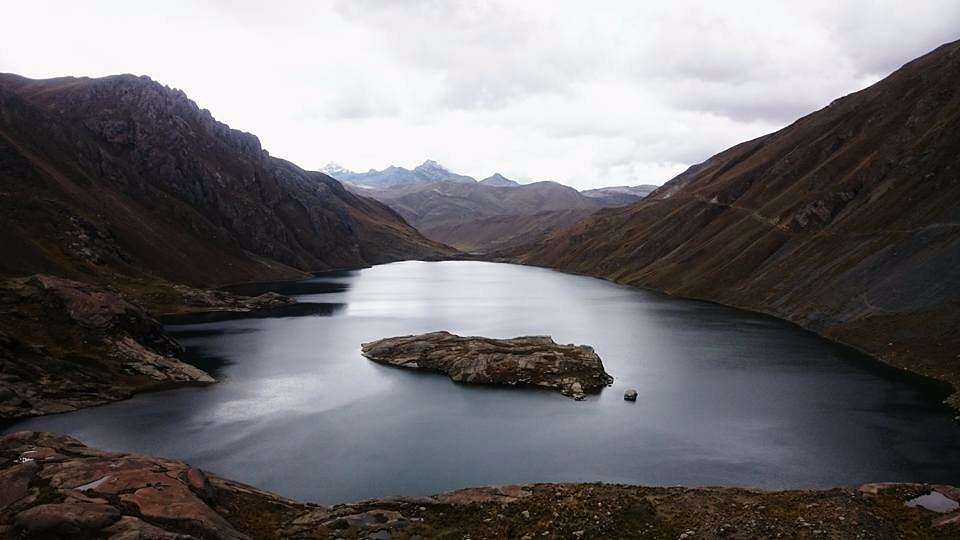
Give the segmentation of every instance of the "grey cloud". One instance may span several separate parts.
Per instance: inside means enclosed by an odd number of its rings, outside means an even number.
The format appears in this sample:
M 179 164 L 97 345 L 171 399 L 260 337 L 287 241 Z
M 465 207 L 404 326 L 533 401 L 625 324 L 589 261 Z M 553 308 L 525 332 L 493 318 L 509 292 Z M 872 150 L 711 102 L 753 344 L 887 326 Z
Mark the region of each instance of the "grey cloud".
M 73 74 L 94 76 L 133 70 L 182 89 L 226 122 L 257 134 L 272 153 L 312 168 L 332 160 L 358 170 L 437 159 L 454 169 L 482 178 L 497 169 L 519 178 L 550 178 L 581 186 L 659 182 L 725 148 L 775 129 L 877 79 L 919 54 L 960 36 L 960 3 L 955 0 L 861 0 L 788 3 L 604 0 L 588 3 L 577 0 L 399 1 L 391 0 L 291 1 L 276 5 L 250 0 L 231 2 L 171 0 L 159 6 L 115 0 L 79 5 L 74 2 L 39 0 L 8 5 L 4 15 L 30 24 L 9 25 L 0 36 L 0 69 L 37 77 Z M 43 23 L 46 38 L 38 43 L 34 28 Z
M 960 39 L 960 2 L 927 0 L 926 2 L 902 2 L 888 1 L 871 4 L 838 2 L 830 7 L 830 18 L 825 24 L 846 55 L 861 74 L 885 75 L 898 68 L 907 61 L 928 52 L 938 45 Z

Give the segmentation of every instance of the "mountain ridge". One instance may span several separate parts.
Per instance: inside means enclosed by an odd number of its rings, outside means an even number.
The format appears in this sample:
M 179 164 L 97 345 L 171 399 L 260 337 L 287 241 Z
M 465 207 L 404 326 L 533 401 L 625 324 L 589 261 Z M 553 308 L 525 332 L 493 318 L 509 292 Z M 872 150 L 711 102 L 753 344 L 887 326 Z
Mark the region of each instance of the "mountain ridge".
M 439 257 L 453 252 L 422 237 L 389 208 L 373 200 L 357 196 L 327 175 L 302 169 L 265 151 L 256 137 L 220 123 L 183 93 L 142 77 L 119 75 L 100 78 L 63 78 L 35 80 L 4 73 L 0 77 L 0 187 L 5 195 L 0 201 L 4 211 L 2 241 L 17 255 L 0 262 L 0 273 L 15 275 L 45 272 L 77 278 L 110 270 L 134 276 L 150 275 L 192 285 L 212 285 L 238 281 L 298 277 L 309 271 L 362 266 L 409 257 Z
M 705 299 L 774 315 L 863 350 L 890 364 L 960 385 L 960 336 L 960 203 L 960 42 L 953 42 L 911 62 L 875 85 L 844 97 L 774 133 L 734 146 L 692 167 L 634 205 L 604 210 L 535 244 L 507 253 L 510 260 L 592 275 L 681 296 Z
M 377 199 L 395 210 L 412 225 L 429 238 L 468 252 L 490 252 L 533 241 L 560 228 L 573 224 L 573 219 L 586 217 L 592 211 L 606 207 L 623 205 L 638 201 L 651 192 L 655 186 L 621 186 L 580 191 L 555 181 L 540 181 L 521 184 L 498 173 L 479 181 L 460 175 L 450 181 L 452 173 L 434 161 L 428 160 L 413 171 L 397 167 L 361 174 L 353 173 L 336 164 L 330 164 L 323 169 L 338 177 L 353 192 Z M 432 177 L 417 171 L 422 169 L 434 170 Z
M 476 182 L 475 178 L 451 172 L 434 160 L 427 159 L 423 163 L 412 169 L 391 165 L 382 170 L 370 169 L 365 173 L 357 173 L 332 162 L 321 168 L 320 171 L 342 182 L 347 182 L 358 186 L 376 188 L 387 188 L 422 183 L 442 181 L 464 183 L 471 183 Z
M 203 288 L 237 282 L 303 278 L 315 271 L 360 267 L 410 258 L 437 259 L 457 254 L 456 250 L 424 238 L 388 206 L 350 192 L 330 176 L 302 169 L 265 151 L 254 135 L 229 128 L 179 91 L 135 75 L 37 80 L 0 73 L 0 298 L 0 419 L 55 413 L 127 398 L 135 392 L 215 381 L 206 373 L 174 357 L 183 351 L 149 312 L 242 311 L 292 304 L 292 298 L 267 294 L 252 298 Z

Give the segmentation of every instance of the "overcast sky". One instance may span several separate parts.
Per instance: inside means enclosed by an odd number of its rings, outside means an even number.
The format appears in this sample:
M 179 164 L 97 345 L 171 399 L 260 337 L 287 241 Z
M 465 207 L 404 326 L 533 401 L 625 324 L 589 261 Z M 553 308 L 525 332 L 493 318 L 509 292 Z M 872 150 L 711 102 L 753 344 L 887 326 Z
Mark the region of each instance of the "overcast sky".
M 0 35 L 0 70 L 38 78 L 64 75 L 95 76 L 126 72 L 145 75 L 182 90 L 226 124 L 256 134 L 271 153 L 313 170 L 333 161 L 358 171 L 395 165 L 411 167 L 431 157 L 455 171 L 482 178 L 496 171 L 516 179 L 552 179 L 581 188 L 623 184 L 662 183 L 684 168 L 736 143 L 779 128 L 843 95 L 867 86 L 913 58 L 960 36 L 959 0 L 751 2 L 532 1 L 283 1 L 182 2 L 84 1 L 50 2 L 32 0 L 4 3 Z

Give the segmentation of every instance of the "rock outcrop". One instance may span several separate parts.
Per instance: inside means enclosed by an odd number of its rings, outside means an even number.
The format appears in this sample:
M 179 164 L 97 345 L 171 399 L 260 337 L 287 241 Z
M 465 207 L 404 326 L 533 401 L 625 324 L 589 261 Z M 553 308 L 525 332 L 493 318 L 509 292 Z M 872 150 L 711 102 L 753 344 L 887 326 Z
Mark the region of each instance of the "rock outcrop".
M 441 538 L 708 538 L 956 538 L 960 533 L 960 509 L 941 513 L 905 504 L 932 491 L 954 500 L 960 499 L 960 490 L 948 485 L 872 484 L 859 489 L 773 492 L 731 488 L 690 489 L 599 484 L 539 484 L 462 489 L 427 497 L 393 497 L 329 506 L 297 502 L 214 475 L 175 460 L 97 450 L 65 435 L 21 431 L 0 439 L 0 538 L 212 539 Z
M 591 347 L 582 345 L 559 345 L 547 336 L 530 336 L 507 339 L 497 339 L 482 337 L 463 337 L 442 331 L 418 335 L 387 338 L 362 344 L 362 354 L 371 360 L 400 367 L 441 372 L 458 382 L 482 384 L 525 385 L 549 388 L 575 399 L 583 399 L 586 394 L 598 392 L 614 380 L 605 372 L 600 358 Z
M 239 531 L 220 514 L 230 511 L 224 505 L 246 495 L 261 499 L 261 504 L 276 505 L 282 508 L 291 504 L 277 496 L 210 476 L 199 470 L 172 460 L 98 451 L 68 437 L 48 433 L 20 432 L 0 438 L 0 457 L 3 461 L 2 477 L 5 493 L 0 500 L 0 536 L 17 535 L 27 538 L 206 538 L 237 540 L 250 537 Z
M 197 289 L 175 284 L 174 288 L 181 296 L 182 308 L 177 311 L 189 312 L 193 311 L 244 312 L 253 311 L 297 303 L 293 298 L 273 292 L 268 292 L 255 296 L 245 296 L 232 293 L 227 291 L 214 289 Z
M 776 132 L 730 148 L 687 170 L 638 203 L 626 207 L 602 210 L 579 223 L 530 246 L 518 249 L 508 260 L 591 275 L 680 296 L 705 299 L 773 315 L 863 350 L 890 364 L 960 385 L 960 156 L 960 41 L 945 45 L 909 63 L 875 85 L 842 98 Z
M 73 281 L 44 275 L 0 281 L 0 420 L 43 414 L 63 412 L 125 398 L 138 391 L 185 384 L 208 384 L 215 381 L 207 373 L 173 357 L 182 350 L 180 345 L 165 333 L 162 325 L 139 306 L 127 301 L 119 294 Z

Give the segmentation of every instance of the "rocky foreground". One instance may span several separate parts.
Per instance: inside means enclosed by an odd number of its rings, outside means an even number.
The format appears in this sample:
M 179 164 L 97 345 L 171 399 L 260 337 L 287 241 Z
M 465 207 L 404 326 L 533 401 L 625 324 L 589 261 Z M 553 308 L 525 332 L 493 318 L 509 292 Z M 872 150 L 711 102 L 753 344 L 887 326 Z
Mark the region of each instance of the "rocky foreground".
M 362 344 L 362 354 L 371 360 L 400 367 L 441 372 L 458 382 L 481 384 L 526 385 L 550 388 L 575 399 L 583 399 L 587 393 L 595 393 L 612 383 L 613 378 L 605 372 L 601 360 L 592 347 L 581 345 L 560 345 L 547 336 L 528 336 L 509 339 L 496 339 L 476 336 L 464 337 L 442 331 L 418 335 L 393 337 Z
M 211 383 L 215 380 L 207 373 L 175 358 L 182 348 L 146 310 L 115 292 L 74 281 L 43 274 L 0 281 L 0 420 L 64 412 L 126 398 L 137 392 L 182 385 Z M 182 310 L 219 310 L 242 311 L 293 302 L 288 298 L 273 293 L 250 298 L 217 291 L 207 291 L 182 287 Z
M 300 503 L 213 475 L 174 460 L 95 450 L 65 435 L 22 431 L 0 439 L 0 538 L 86 538 L 133 539 L 357 538 L 378 539 L 449 538 L 664 538 L 957 538 L 960 533 L 960 509 L 941 513 L 906 503 L 929 492 L 942 502 L 960 499 L 960 490 L 954 487 L 911 484 L 874 484 L 855 489 L 771 492 L 730 488 L 662 488 L 601 484 L 544 484 L 466 489 L 425 497 L 396 497 L 330 506 Z

